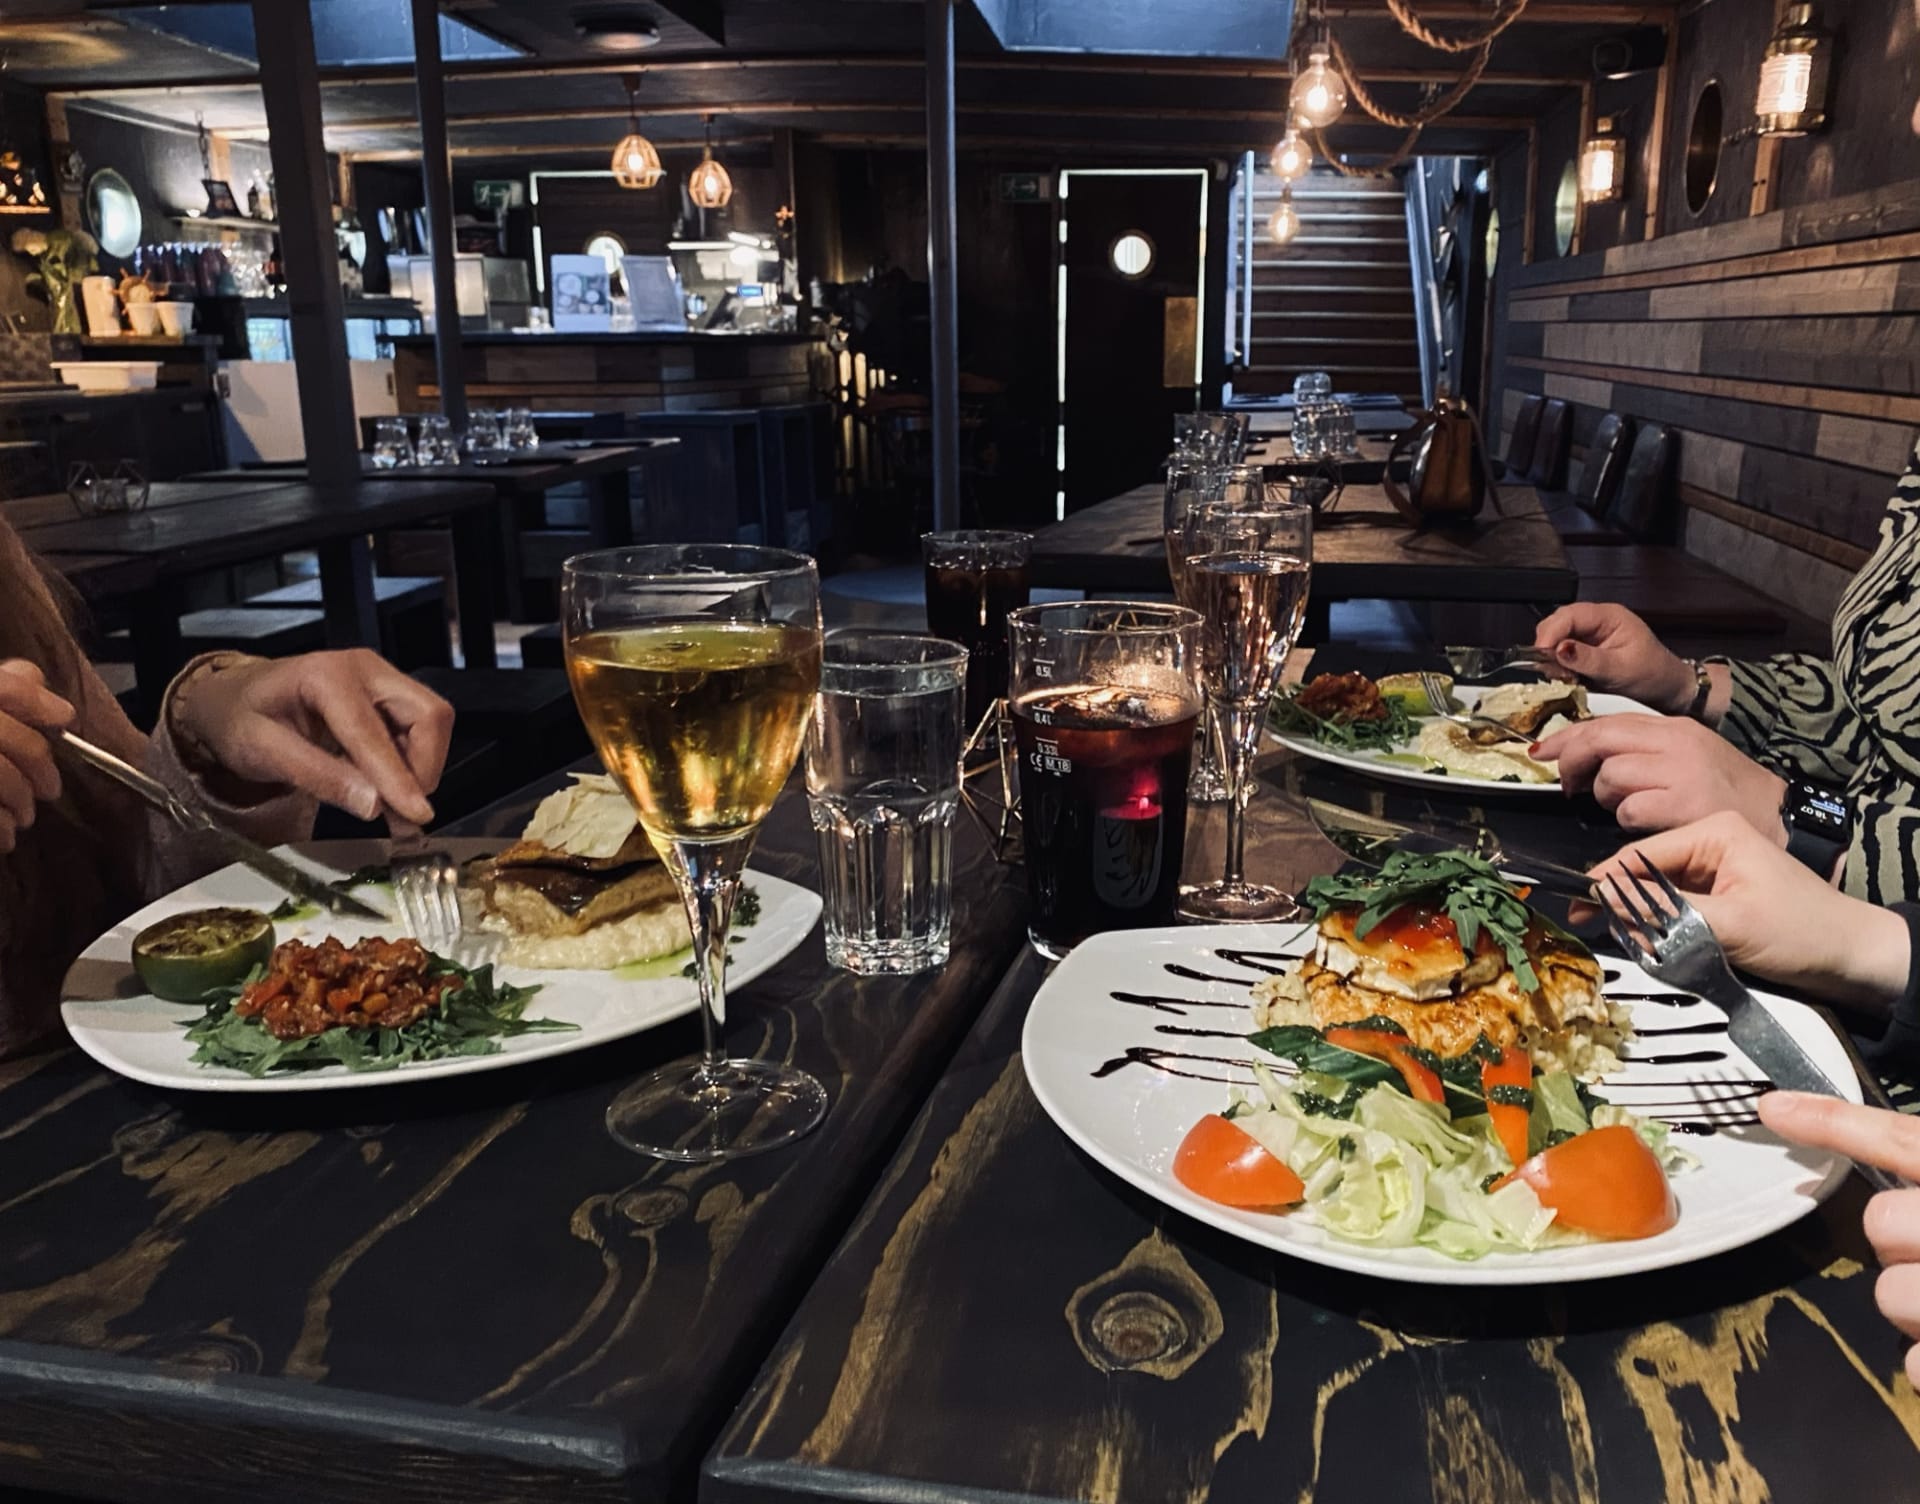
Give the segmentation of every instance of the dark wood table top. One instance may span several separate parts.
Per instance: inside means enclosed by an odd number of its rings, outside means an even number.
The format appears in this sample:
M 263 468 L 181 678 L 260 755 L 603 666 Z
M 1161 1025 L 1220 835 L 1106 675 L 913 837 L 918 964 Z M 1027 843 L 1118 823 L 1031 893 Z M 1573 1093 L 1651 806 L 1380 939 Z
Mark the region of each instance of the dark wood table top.
M 1920 1408 L 1900 1372 L 1906 1343 L 1873 1308 L 1874 1260 L 1860 1233 L 1864 1187 L 1852 1179 L 1816 1214 L 1754 1246 L 1677 1270 L 1581 1285 L 1506 1290 L 1409 1286 L 1316 1267 L 1209 1230 L 1133 1190 L 1078 1151 L 1038 1106 L 1021 1068 L 1020 1031 L 1044 968 L 1029 954 L 1009 972 L 706 1464 L 706 1504 L 834 1499 L 939 1504 L 1056 1500 L 1486 1504 L 1644 1504 L 1656 1500 L 1911 1500 L 1920 1470 Z M 1554 803 L 1536 814 L 1489 798 L 1484 809 L 1506 836 L 1585 862 L 1619 842 L 1597 805 Z M 1266 788 L 1254 799 L 1252 871 L 1294 884 L 1340 859 Z M 1426 802 L 1309 769 L 1281 755 L 1268 772 L 1282 787 L 1413 814 Z M 1217 845 L 1187 875 L 1213 874 Z
M 47 522 L 27 534 L 35 548 L 49 553 L 133 555 L 151 559 L 162 576 L 205 569 L 493 505 L 495 493 L 485 484 L 448 480 L 431 486 L 374 480 L 342 488 L 324 488 L 304 482 L 238 482 L 220 492 L 212 482 L 191 483 L 213 491 L 189 504 L 161 504 L 140 512 Z
M 0 1065 L 0 1392 L 0 1486 L 195 1500 L 427 1501 L 691 1499 L 698 1463 L 1024 937 L 1017 869 L 1000 867 L 964 811 L 955 838 L 956 952 L 942 972 L 908 979 L 859 979 L 827 969 L 818 929 L 785 964 L 734 994 L 727 1035 L 734 1051 L 792 1060 L 826 1084 L 833 1104 L 820 1130 L 792 1148 L 724 1166 L 668 1165 L 631 1154 L 610 1140 L 601 1121 L 610 1099 L 641 1072 L 698 1051 L 696 1018 L 567 1058 L 436 1084 L 278 1097 L 167 1094 L 107 1074 L 72 1048 Z M 799 788 L 790 789 L 763 831 L 755 866 L 816 885 L 814 839 Z M 507 837 L 553 780 L 457 830 Z M 350 866 L 365 848 L 329 856 Z
M 518 494 L 540 493 L 570 483 L 663 462 L 680 446 L 678 437 L 666 437 L 621 439 L 617 442 L 565 442 L 548 444 L 485 466 L 464 461 L 456 466 L 412 466 L 390 469 L 375 468 L 370 454 L 360 456 L 363 477 L 382 482 L 469 482 L 490 485 L 497 491 Z M 264 476 L 304 480 L 307 471 L 304 461 L 246 466 L 208 473 L 195 479 L 226 481 L 256 481 Z
M 227 502 L 276 489 L 287 483 L 283 478 L 233 472 L 231 479 L 200 478 L 151 484 L 147 506 L 148 511 L 207 502 Z M 0 501 L 0 513 L 16 530 L 29 537 L 50 525 L 85 520 L 83 515 L 64 491 Z
M 1556 605 L 1575 599 L 1579 579 L 1533 487 L 1501 486 L 1500 509 L 1490 503 L 1473 523 L 1460 527 L 1411 529 L 1376 484 L 1353 484 L 1346 488 L 1335 509 L 1315 519 L 1313 596 L 1318 600 L 1360 599 L 1491 602 Z M 1030 579 L 1037 586 L 1095 591 L 1170 591 L 1162 531 L 1163 487 L 1155 482 L 1083 510 L 1035 532 Z

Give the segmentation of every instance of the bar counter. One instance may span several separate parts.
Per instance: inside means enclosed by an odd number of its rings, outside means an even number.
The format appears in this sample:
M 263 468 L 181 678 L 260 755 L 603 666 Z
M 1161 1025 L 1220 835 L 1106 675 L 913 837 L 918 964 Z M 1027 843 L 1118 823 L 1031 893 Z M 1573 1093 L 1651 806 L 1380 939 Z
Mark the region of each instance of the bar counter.
M 816 339 L 808 333 L 544 333 L 493 332 L 463 334 L 468 401 L 473 406 L 524 407 L 536 412 L 683 413 L 728 409 L 758 409 L 806 402 L 810 398 L 809 362 Z M 394 338 L 396 392 L 401 412 L 436 411 L 440 405 L 432 335 L 407 335 Z

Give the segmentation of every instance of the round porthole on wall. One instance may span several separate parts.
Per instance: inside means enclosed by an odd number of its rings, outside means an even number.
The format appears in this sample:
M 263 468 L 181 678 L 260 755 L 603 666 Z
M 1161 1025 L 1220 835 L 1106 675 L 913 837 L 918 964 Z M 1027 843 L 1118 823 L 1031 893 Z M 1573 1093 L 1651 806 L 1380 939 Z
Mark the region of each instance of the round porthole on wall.
M 1578 175 L 1576 162 L 1569 160 L 1564 169 L 1555 195 L 1554 224 L 1556 254 L 1564 256 L 1571 251 L 1577 222 L 1578 206 Z
M 95 172 L 87 183 L 85 197 L 87 219 L 101 249 L 111 256 L 122 258 L 129 257 L 141 242 L 142 212 L 137 196 L 123 175 L 110 168 Z
M 1141 232 L 1129 231 L 1118 236 L 1111 245 L 1109 255 L 1111 265 L 1118 274 L 1129 279 L 1138 279 L 1145 276 L 1152 267 L 1155 257 L 1154 247 L 1150 239 Z
M 1695 104 L 1688 132 L 1684 176 L 1686 200 L 1690 212 L 1697 215 L 1704 210 L 1715 189 L 1723 142 L 1723 103 L 1721 87 L 1717 79 L 1708 81 L 1703 87 Z

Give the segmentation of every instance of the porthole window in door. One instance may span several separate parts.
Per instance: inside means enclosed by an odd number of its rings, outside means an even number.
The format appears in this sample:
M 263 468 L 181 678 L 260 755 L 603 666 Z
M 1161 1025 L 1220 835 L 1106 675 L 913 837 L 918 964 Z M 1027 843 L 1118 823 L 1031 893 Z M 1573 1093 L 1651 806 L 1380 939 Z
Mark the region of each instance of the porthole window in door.
M 1115 238 L 1110 248 L 1109 257 L 1113 269 L 1122 276 L 1131 279 L 1143 278 L 1152 268 L 1155 257 L 1154 247 L 1150 239 L 1139 231 L 1128 231 Z
M 583 249 L 585 254 L 599 257 L 605 263 L 610 277 L 620 273 L 620 259 L 628 252 L 622 237 L 608 230 L 597 233 L 588 240 Z

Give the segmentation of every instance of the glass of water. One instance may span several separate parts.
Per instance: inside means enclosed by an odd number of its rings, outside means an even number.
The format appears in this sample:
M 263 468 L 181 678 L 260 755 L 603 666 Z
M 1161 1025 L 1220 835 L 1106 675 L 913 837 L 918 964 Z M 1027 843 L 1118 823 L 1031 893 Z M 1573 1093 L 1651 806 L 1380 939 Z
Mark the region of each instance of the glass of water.
M 384 470 L 407 466 L 414 464 L 414 453 L 408 430 L 407 420 L 403 417 L 381 417 L 374 421 L 374 442 L 371 455 L 374 468 Z
M 525 453 L 533 451 L 539 447 L 540 441 L 531 410 L 522 408 L 507 409 L 503 426 L 503 437 L 506 448 L 514 453 Z
M 459 452 L 448 418 L 441 414 L 423 415 L 419 420 L 419 429 L 415 452 L 417 464 L 424 466 L 451 466 L 459 464 Z
M 967 649 L 944 639 L 853 629 L 830 633 L 824 641 L 820 687 L 806 745 L 806 782 L 822 872 L 826 951 L 829 964 L 859 974 L 909 974 L 936 968 L 947 962 L 951 943 L 951 833 L 958 806 Z

